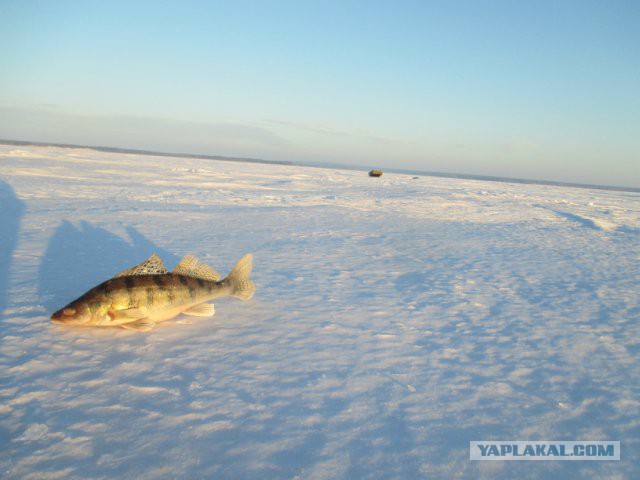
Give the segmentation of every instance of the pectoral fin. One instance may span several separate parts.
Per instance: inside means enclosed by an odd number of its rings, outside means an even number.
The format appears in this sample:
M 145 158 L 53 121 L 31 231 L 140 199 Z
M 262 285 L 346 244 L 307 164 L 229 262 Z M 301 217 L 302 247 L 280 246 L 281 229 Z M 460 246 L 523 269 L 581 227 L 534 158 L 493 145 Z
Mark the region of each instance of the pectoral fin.
M 202 304 L 195 305 L 191 307 L 187 310 L 182 313 L 193 316 L 204 317 L 212 317 L 215 313 L 215 308 L 213 304 L 201 303 Z
M 119 326 L 125 329 L 134 330 L 134 331 L 143 332 L 148 331 L 155 327 L 156 323 L 147 318 L 143 318 L 133 322 L 122 324 Z
M 130 309 L 116 310 L 110 310 L 108 313 L 112 320 L 117 321 L 128 320 L 132 321 L 136 320 L 141 319 L 147 316 L 146 312 L 138 308 L 128 308 Z

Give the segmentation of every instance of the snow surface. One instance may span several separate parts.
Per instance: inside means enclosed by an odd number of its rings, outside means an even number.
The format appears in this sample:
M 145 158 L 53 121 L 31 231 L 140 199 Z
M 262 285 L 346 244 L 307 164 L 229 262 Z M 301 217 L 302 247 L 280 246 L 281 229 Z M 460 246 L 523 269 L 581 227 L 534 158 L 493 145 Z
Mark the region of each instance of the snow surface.
M 18 479 L 168 478 L 317 479 L 394 478 L 638 478 L 640 474 L 640 309 L 640 194 L 388 174 L 373 180 L 365 172 L 103 153 L 87 150 L 0 146 L 0 302 L 2 337 L 0 364 L 0 476 Z M 185 254 L 193 254 L 225 274 L 244 253 L 253 252 L 257 295 L 249 302 L 221 298 L 214 318 L 180 317 L 146 333 L 112 329 L 66 327 L 50 323 L 49 314 L 115 273 L 143 260 L 156 251 L 170 268 Z M 620 440 L 623 460 L 604 462 L 470 462 L 469 441 L 484 440 Z

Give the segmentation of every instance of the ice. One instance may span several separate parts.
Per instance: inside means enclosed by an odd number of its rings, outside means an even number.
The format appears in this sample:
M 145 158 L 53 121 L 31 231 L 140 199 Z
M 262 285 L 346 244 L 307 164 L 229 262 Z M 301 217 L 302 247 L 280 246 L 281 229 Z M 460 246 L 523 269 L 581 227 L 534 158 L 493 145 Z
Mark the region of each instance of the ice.
M 637 451 L 640 446 L 640 267 L 640 197 L 639 193 L 390 174 L 374 179 L 358 171 L 147 156 L 54 148 L 0 146 L 0 305 L 2 333 L 0 352 L 0 476 L 7 478 L 180 478 L 307 479 L 400 478 L 636 478 L 640 469 Z M 170 269 L 186 254 L 193 254 L 225 276 L 243 254 L 253 252 L 256 295 L 249 303 L 227 298 L 217 302 L 214 318 L 181 317 L 144 334 L 121 329 L 72 328 L 50 323 L 48 315 L 99 282 L 142 261 L 155 251 Z M 486 439 L 521 440 L 620 440 L 621 462 L 470 462 L 469 441 Z

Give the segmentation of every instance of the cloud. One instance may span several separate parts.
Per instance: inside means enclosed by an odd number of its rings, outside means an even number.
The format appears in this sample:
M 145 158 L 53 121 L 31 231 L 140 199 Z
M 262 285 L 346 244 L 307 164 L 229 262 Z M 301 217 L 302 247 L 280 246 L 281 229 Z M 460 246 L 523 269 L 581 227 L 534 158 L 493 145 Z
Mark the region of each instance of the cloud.
M 178 150 L 190 153 L 257 154 L 286 146 L 287 142 L 269 129 L 254 125 L 228 122 L 214 123 L 185 121 L 167 118 L 158 118 L 130 115 L 83 115 L 69 112 L 55 105 L 31 104 L 22 106 L 10 105 L 0 105 L 0 138 L 92 145 Z

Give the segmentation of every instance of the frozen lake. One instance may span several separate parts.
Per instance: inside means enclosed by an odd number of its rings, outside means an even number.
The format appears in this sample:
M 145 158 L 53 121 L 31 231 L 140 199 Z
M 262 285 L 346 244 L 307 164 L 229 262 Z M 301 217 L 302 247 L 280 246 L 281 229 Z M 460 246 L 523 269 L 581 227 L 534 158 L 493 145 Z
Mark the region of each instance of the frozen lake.
M 389 174 L 374 180 L 364 172 L 118 154 L 76 149 L 0 146 L 0 325 L 0 476 L 17 479 L 186 478 L 298 479 L 413 478 L 639 478 L 640 442 L 640 194 L 633 193 Z M 225 275 L 244 253 L 254 253 L 255 297 L 247 303 L 227 298 L 218 301 L 214 318 L 180 317 L 144 334 L 117 328 L 72 328 L 50 323 L 49 314 L 110 276 L 147 258 L 156 251 L 171 269 L 184 254 L 193 254 Z M 470 462 L 469 441 L 486 440 L 620 440 L 622 461 Z

